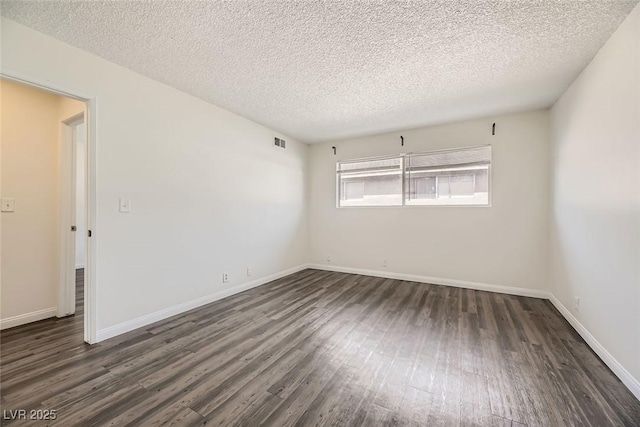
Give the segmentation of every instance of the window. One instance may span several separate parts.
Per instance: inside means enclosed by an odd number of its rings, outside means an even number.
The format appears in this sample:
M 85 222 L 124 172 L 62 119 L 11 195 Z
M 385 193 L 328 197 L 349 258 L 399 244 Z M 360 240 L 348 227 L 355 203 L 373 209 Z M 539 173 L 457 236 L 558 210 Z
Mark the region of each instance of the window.
M 408 154 L 389 158 L 357 160 L 338 163 L 337 169 L 339 194 L 338 199 L 338 207 L 361 206 L 387 206 L 472 205 L 489 206 L 491 146 L 482 146 L 417 154 Z
M 491 146 L 486 146 L 418 154 L 410 154 L 405 156 L 405 179 L 408 184 L 408 190 L 405 195 L 404 204 L 409 205 L 489 205 L 489 175 L 491 160 Z
M 360 161 L 340 162 L 337 168 L 339 195 L 339 207 L 356 206 L 402 206 L 402 157 L 390 158 Z

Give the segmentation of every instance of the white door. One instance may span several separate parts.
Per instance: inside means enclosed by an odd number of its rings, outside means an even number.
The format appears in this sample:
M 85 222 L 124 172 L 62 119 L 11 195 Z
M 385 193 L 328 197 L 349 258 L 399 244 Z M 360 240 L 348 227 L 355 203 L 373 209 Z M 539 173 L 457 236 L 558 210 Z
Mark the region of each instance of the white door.
M 76 168 L 75 173 L 75 192 L 76 206 L 75 223 L 76 227 L 75 260 L 75 269 L 79 269 L 84 268 L 85 256 L 85 237 L 87 233 L 85 217 L 85 160 L 86 156 L 85 129 L 85 124 L 82 122 L 75 126 L 73 134 L 74 138 L 74 144 L 76 149 L 75 164 Z
M 61 280 L 57 317 L 62 317 L 74 314 L 76 306 L 76 269 L 80 265 L 84 267 L 86 234 L 85 215 L 85 169 L 86 159 L 85 128 L 83 114 L 63 122 L 63 145 L 61 149 L 62 160 L 61 165 L 63 182 L 61 196 L 62 233 Z

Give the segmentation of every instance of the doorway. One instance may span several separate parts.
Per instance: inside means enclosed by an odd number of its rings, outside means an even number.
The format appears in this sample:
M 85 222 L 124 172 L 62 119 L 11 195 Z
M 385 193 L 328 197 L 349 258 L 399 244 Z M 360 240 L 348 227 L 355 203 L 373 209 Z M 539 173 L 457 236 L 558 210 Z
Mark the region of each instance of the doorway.
M 2 175 L 0 182 L 2 193 L 1 246 L 2 276 L 0 282 L 2 289 L 2 306 L 0 324 L 2 330 L 25 327 L 42 329 L 62 318 L 83 326 L 85 343 L 96 343 L 95 300 L 93 258 L 95 243 L 92 239 L 92 226 L 95 222 L 95 137 L 94 100 L 12 76 L 1 74 L 0 81 L 2 88 Z

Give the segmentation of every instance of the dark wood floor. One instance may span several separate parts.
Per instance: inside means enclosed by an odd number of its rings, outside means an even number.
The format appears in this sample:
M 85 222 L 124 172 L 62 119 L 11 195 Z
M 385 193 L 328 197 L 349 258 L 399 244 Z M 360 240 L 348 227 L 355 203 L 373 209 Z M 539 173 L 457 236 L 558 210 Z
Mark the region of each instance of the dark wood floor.
M 76 316 L 64 319 L 51 319 L 1 332 L 1 392 L 3 409 L 56 409 L 56 421 L 2 421 L 11 425 L 258 425 L 373 425 L 580 426 L 640 425 L 640 404 L 597 357 L 548 301 L 447 287 L 315 270 L 307 270 L 90 347 L 82 342 L 82 307 L 80 298 Z

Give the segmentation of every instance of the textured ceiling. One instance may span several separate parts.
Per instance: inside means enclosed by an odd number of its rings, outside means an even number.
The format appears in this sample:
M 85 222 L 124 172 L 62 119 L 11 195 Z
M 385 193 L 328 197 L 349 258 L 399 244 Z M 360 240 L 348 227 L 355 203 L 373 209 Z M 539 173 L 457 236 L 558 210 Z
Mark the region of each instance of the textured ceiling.
M 414 127 L 462 119 L 550 106 L 563 92 L 633 8 L 638 0 L 488 1 L 468 0 L 392 1 L 247 1 L 106 1 L 2 1 L 2 15 L 99 56 L 307 142 L 315 142 Z

